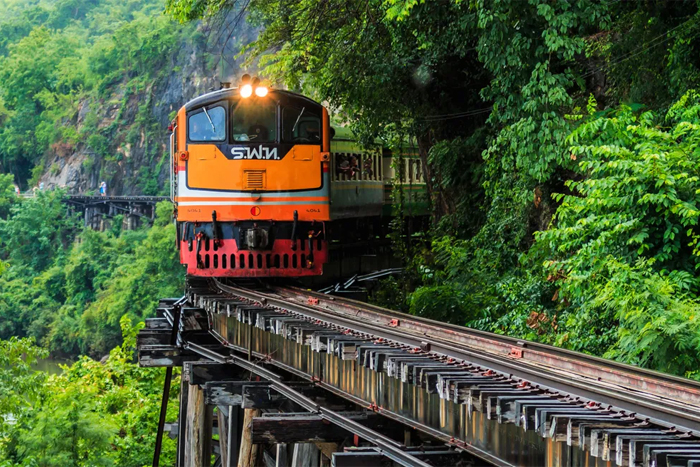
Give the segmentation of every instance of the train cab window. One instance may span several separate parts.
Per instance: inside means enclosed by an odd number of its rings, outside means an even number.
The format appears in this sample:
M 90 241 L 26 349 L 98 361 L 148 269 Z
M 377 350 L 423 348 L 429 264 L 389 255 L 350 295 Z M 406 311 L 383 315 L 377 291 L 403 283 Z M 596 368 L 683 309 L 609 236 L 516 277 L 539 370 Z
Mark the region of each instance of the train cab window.
M 282 112 L 282 125 L 283 141 L 290 143 L 321 144 L 321 118 L 320 113 L 317 109 L 306 107 L 285 107 Z
M 190 116 L 188 122 L 188 134 L 190 141 L 198 142 L 211 141 L 224 141 L 226 136 L 226 114 L 225 109 L 221 106 L 208 108 L 204 107 L 198 112 Z
M 232 112 L 232 141 L 239 142 L 268 143 L 276 142 L 276 103 L 268 101 L 241 100 L 233 105 Z

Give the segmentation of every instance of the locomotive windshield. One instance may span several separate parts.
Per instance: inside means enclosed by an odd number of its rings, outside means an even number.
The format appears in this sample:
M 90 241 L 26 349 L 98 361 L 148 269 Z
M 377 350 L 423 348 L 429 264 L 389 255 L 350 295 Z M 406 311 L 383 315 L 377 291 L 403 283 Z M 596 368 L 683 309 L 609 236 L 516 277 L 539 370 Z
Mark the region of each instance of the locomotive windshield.
M 266 101 L 254 101 L 240 100 L 232 104 L 232 141 L 239 142 L 271 143 L 276 141 L 276 106 L 274 102 Z
M 203 107 L 201 111 L 189 117 L 188 128 L 189 139 L 196 142 L 211 141 L 224 141 L 226 134 L 226 113 L 223 107 L 218 106 L 210 108 Z
M 301 107 L 285 107 L 282 112 L 282 141 L 292 143 L 321 144 L 321 116 L 317 109 L 305 106 Z

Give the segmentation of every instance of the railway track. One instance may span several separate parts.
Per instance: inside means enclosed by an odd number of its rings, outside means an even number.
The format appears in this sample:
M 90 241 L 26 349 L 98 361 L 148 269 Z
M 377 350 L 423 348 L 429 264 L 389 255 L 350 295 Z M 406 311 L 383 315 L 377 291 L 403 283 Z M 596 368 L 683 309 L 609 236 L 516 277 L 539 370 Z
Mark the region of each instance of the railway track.
M 213 280 L 188 283 L 189 312 L 185 312 L 172 359 L 205 358 L 215 363 L 240 367 L 270 383 L 270 389 L 295 402 L 296 406 L 369 442 L 379 454 L 401 465 L 451 465 L 461 462 L 495 465 L 545 465 L 558 466 L 595 465 L 700 467 L 700 383 L 536 343 L 528 342 L 394 312 L 367 304 L 288 287 L 254 288 Z M 432 450 L 417 451 L 410 441 L 398 440 L 381 429 L 371 429 L 318 402 L 296 386 L 300 382 L 392 421 L 413 432 L 413 437 Z M 144 337 L 138 349 L 141 363 L 154 366 L 163 361 L 162 348 L 149 348 Z M 162 320 L 176 324 L 175 314 L 165 307 Z M 335 465 L 344 465 L 342 453 Z

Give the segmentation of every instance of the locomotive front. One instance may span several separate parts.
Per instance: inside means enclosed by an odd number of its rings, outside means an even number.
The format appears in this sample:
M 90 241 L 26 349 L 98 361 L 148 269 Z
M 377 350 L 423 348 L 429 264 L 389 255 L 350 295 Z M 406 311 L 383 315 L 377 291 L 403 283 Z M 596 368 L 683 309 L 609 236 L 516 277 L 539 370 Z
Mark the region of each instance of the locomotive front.
M 188 275 L 211 277 L 290 277 L 320 275 L 329 255 L 325 233 L 326 223 L 329 219 L 329 184 L 330 130 L 328 113 L 323 106 L 303 96 L 282 90 L 270 90 L 254 81 L 245 81 L 236 89 L 225 88 L 196 98 L 180 109 L 174 122 L 171 138 L 172 174 L 171 193 L 176 206 L 177 231 L 181 262 L 186 265 Z

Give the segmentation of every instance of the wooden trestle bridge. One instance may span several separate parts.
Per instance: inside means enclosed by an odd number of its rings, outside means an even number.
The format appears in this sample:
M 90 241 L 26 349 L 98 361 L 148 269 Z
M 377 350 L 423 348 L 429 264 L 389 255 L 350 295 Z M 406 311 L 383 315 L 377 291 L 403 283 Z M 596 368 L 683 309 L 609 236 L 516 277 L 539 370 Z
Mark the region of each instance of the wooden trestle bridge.
M 224 466 L 425 466 L 494 465 L 511 466 L 647 466 L 700 467 L 700 383 L 644 370 L 564 350 L 410 316 L 345 299 L 292 288 L 260 288 L 191 279 L 184 298 L 161 300 L 157 317 L 149 320 L 137 339 L 140 365 L 167 368 L 165 395 L 169 390 L 173 367 L 182 367 L 179 418 L 177 422 L 178 467 Z M 163 406 L 158 435 L 160 440 L 166 419 Z
M 125 230 L 132 230 L 145 223 L 150 225 L 155 217 L 155 207 L 158 202 L 168 200 L 168 197 L 154 196 L 96 196 L 68 195 L 63 199 L 70 211 L 78 213 L 82 216 L 84 225 L 95 230 L 105 230 L 115 217 L 121 216 Z

